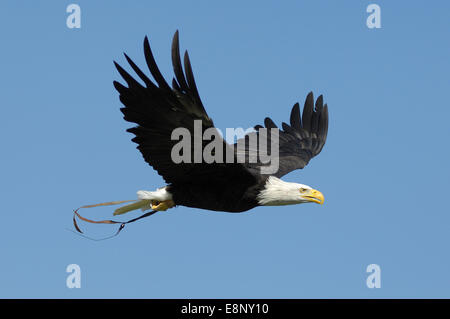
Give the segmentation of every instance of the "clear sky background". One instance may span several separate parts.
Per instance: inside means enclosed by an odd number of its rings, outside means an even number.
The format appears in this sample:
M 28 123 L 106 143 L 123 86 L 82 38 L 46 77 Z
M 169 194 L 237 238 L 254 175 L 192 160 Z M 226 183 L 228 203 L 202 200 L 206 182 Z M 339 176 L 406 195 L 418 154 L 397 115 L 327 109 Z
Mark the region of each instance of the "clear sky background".
M 448 203 L 450 185 L 449 62 L 450 2 L 444 1 L 182 1 L 18 1 L 0 1 L 1 64 L 0 169 L 1 226 L 0 297 L 117 298 L 315 298 L 450 297 L 450 211 Z M 322 95 L 329 105 L 330 119 L 328 139 L 322 153 L 303 170 L 292 172 L 283 179 L 313 186 L 325 194 L 325 204 L 257 208 L 239 215 L 179 207 L 127 226 L 120 236 L 98 243 L 72 234 L 72 210 L 78 206 L 112 200 L 134 199 L 137 189 L 151 190 L 164 185 L 162 178 L 144 162 L 125 130 L 132 125 L 121 118 L 119 98 L 111 82 L 120 78 L 111 61 L 127 64 L 121 52 L 126 52 L 146 71 L 142 43 L 147 34 L 157 61 L 165 77 L 171 80 L 170 43 L 176 28 L 180 30 L 181 48 L 189 51 L 199 91 L 208 112 L 218 128 L 254 126 L 269 116 L 277 123 L 288 120 L 292 105 L 298 101 L 302 104 L 309 90 Z M 377 263 L 381 268 L 381 289 L 371 289 L 366 287 L 366 266 Z M 77 263 L 81 268 L 81 289 L 66 288 L 66 266 Z M 66 7 L 72 2 L 81 5 L 81 29 L 68 29 Z M 381 6 L 381 29 L 368 29 L 366 7 L 372 2 Z M 99 237 L 114 233 L 116 226 L 79 224 L 90 236 Z M 114 207 L 80 211 L 91 218 L 110 218 Z

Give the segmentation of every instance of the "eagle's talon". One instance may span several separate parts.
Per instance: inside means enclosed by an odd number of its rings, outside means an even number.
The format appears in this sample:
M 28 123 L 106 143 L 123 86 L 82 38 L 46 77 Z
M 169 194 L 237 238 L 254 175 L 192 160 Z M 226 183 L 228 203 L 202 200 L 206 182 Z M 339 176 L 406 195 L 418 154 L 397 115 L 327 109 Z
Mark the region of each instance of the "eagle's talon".
M 151 205 L 152 210 L 157 210 L 158 205 L 160 205 L 160 202 L 158 201 L 153 201 L 152 200 Z
M 152 210 L 159 211 L 166 211 L 166 210 L 175 206 L 173 200 L 167 200 L 165 201 L 160 201 L 162 202 L 156 201 L 152 201 Z

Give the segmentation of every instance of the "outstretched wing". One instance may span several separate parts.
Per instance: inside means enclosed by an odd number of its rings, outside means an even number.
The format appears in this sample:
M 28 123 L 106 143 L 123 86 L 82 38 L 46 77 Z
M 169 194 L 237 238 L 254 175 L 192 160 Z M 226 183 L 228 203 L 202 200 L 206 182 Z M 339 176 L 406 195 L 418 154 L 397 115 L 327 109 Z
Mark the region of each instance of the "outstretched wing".
M 311 92 L 307 95 L 302 116 L 300 113 L 300 108 L 298 102 L 293 106 L 290 117 L 290 125 L 283 122 L 281 131 L 269 117 L 264 120 L 265 127 L 258 125 L 254 127 L 256 132 L 250 133 L 246 138 L 245 148 L 243 153 L 247 156 L 258 154 L 269 154 L 275 158 L 274 148 L 278 148 L 278 170 L 274 173 L 269 175 L 280 177 L 294 170 L 303 168 L 309 163 L 310 159 L 319 154 L 325 144 L 328 130 L 328 106 L 323 104 L 323 97 L 321 94 L 317 99 L 314 107 L 314 100 L 313 93 Z M 256 163 L 246 163 L 245 165 L 251 170 L 267 165 L 258 160 Z M 258 146 L 253 148 L 249 145 L 250 135 L 255 134 L 258 138 Z M 261 139 L 266 139 L 267 150 L 261 150 Z M 278 141 L 275 137 L 270 129 L 277 129 L 278 135 Z M 271 162 L 273 165 L 274 161 L 272 158 Z
M 192 137 L 194 136 L 194 120 L 201 120 L 201 137 L 206 129 L 215 129 L 212 121 L 207 114 L 201 101 L 195 82 L 187 50 L 184 56 L 184 72 L 182 67 L 179 50 L 179 38 L 177 30 L 172 43 L 172 60 L 175 77 L 172 82 L 172 88 L 167 84 L 156 64 L 147 37 L 144 41 L 144 52 L 147 65 L 156 83 L 149 79 L 125 53 L 126 58 L 131 67 L 143 82 L 145 86 L 141 84 L 114 61 L 117 70 L 126 82 L 128 87 L 114 81 L 114 86 L 120 94 L 120 99 L 124 106 L 121 110 L 126 121 L 132 122 L 139 125 L 126 130 L 137 135 L 131 140 L 136 143 L 146 162 L 150 164 L 168 183 L 178 182 L 192 178 L 212 178 L 212 173 L 216 176 L 230 176 L 230 174 L 246 174 L 250 176 L 245 167 L 239 164 L 226 165 L 222 163 L 194 163 L 193 159 L 190 163 L 175 163 L 171 156 L 173 147 L 180 141 L 171 139 L 172 133 L 176 128 L 183 128 L 188 129 Z M 192 156 L 198 149 L 194 150 L 195 143 L 190 143 Z M 231 146 L 221 139 L 224 149 Z M 202 141 L 202 150 L 209 141 Z M 218 133 L 213 136 L 220 136 Z

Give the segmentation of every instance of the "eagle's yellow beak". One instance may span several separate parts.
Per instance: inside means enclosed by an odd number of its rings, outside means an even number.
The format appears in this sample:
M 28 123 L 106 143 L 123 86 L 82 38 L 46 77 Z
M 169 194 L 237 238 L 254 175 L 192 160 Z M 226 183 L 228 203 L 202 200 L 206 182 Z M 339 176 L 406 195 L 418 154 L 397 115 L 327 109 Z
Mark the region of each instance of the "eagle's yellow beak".
M 323 204 L 324 202 L 324 198 L 323 194 L 319 191 L 314 189 L 309 189 L 311 190 L 307 190 L 302 196 L 303 197 L 307 200 L 314 203 Z

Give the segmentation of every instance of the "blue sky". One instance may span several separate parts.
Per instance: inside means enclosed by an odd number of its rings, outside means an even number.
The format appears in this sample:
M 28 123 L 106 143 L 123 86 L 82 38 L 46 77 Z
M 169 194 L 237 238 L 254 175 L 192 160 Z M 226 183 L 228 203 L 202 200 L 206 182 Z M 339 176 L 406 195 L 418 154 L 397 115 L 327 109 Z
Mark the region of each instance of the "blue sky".
M 449 3 L 445 1 L 313 1 L 197 2 L 116 1 L 4 1 L 0 2 L 1 62 L 1 96 L 0 139 L 2 148 L 0 189 L 2 217 L 1 238 L 0 297 L 109 298 L 347 298 L 450 297 L 450 258 L 447 247 L 450 240 L 450 213 L 447 202 L 450 180 L 448 139 L 450 135 L 448 94 L 449 84 Z M 180 29 L 181 50 L 188 49 L 202 100 L 217 127 L 251 127 L 269 116 L 277 123 L 288 120 L 291 107 L 297 100 L 302 104 L 308 91 L 323 95 L 331 113 L 328 140 L 321 154 L 304 169 L 290 173 L 284 180 L 311 185 L 325 194 L 325 204 L 258 208 L 242 214 L 218 213 L 180 207 L 127 226 L 120 236 L 99 243 L 72 234 L 72 210 L 81 205 L 113 200 L 133 199 L 137 190 L 164 186 L 162 178 L 146 164 L 125 131 L 131 125 L 122 120 L 118 95 L 111 82 L 120 78 L 112 64 L 113 59 L 125 66 L 124 51 L 144 68 L 142 41 L 147 34 L 157 61 L 165 77 L 171 80 L 170 45 L 174 30 Z M 377 263 L 381 268 L 381 289 L 371 289 L 366 286 L 366 266 Z M 72 2 L 81 5 L 81 29 L 68 29 L 66 7 Z M 66 266 L 77 263 L 81 269 L 81 289 L 66 288 Z M 381 29 L 368 29 L 366 7 L 373 2 L 381 7 Z M 91 236 L 102 236 L 114 232 L 116 227 L 81 225 Z M 85 210 L 84 215 L 94 218 L 109 218 L 112 208 Z

